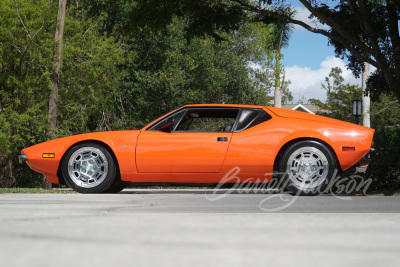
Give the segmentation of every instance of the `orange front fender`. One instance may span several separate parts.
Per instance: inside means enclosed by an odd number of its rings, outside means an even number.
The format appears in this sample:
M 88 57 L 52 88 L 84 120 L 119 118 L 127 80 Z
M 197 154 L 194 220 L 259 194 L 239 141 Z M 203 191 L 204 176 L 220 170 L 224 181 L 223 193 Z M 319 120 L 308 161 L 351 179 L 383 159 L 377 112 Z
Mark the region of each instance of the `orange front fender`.
M 59 183 L 59 177 L 56 176 L 61 162 L 65 153 L 76 144 L 84 142 L 99 142 L 109 147 L 111 151 L 115 156 L 120 170 L 121 176 L 127 173 L 133 173 L 137 172 L 136 168 L 135 157 L 136 142 L 139 131 L 135 130 L 130 131 L 102 132 L 77 135 L 53 140 L 42 143 L 23 149 L 22 153 L 26 155 L 29 166 L 33 169 L 44 174 L 50 183 Z M 43 158 L 43 153 L 55 153 L 55 158 Z

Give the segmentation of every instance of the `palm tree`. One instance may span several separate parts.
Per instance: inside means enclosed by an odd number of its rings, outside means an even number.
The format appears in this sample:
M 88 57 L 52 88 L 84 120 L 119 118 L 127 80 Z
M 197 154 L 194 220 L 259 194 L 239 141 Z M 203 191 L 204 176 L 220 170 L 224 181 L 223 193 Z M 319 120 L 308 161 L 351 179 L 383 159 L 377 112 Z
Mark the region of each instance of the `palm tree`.
M 282 67 L 280 61 L 282 56 L 281 49 L 287 47 L 289 44 L 289 40 L 294 28 L 292 24 L 285 23 L 281 22 L 275 22 L 273 27 L 272 34 L 275 38 L 273 43 L 272 43 L 271 47 L 275 52 L 275 81 L 274 104 L 275 107 L 281 107 L 281 101 L 282 97 L 281 88 L 281 79 L 280 79 L 282 72 Z M 294 16 L 295 12 L 291 7 L 286 7 L 280 6 L 282 7 L 278 7 L 277 11 L 284 15 L 292 17 Z

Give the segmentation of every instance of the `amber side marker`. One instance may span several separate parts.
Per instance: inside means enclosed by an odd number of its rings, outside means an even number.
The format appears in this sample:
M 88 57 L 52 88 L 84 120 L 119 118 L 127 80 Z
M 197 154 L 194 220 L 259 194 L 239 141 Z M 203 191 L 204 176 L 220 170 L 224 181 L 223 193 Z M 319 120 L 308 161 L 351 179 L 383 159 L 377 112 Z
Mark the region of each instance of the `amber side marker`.
M 55 156 L 55 154 L 53 153 L 43 153 L 42 156 L 44 158 L 54 158 Z
M 342 149 L 342 151 L 355 151 L 355 147 L 353 146 L 343 146 Z

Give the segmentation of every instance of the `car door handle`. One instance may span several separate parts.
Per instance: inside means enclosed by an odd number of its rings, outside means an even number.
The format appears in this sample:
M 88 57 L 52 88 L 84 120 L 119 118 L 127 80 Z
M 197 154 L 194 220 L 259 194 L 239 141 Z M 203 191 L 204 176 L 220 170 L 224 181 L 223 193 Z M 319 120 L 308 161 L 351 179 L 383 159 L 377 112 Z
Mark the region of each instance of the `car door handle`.
M 217 137 L 217 141 L 220 142 L 227 142 L 228 140 L 228 138 L 226 137 Z

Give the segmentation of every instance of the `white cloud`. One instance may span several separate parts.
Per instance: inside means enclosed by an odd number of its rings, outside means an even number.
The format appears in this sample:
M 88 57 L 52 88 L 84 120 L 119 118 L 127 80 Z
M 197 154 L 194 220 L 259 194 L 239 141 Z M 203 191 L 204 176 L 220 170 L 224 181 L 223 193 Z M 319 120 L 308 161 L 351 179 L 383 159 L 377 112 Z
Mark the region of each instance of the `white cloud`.
M 361 84 L 361 79 L 356 79 L 350 70 L 348 70 L 344 62 L 340 59 L 333 56 L 328 56 L 325 60 L 321 62 L 319 69 L 312 69 L 308 67 L 290 66 L 285 67 L 286 73 L 286 79 L 291 81 L 289 88 L 294 98 L 292 103 L 297 103 L 300 95 L 305 96 L 307 100 L 311 98 L 315 98 L 324 101 L 326 98 L 326 91 L 322 88 L 321 84 L 325 82 L 325 77 L 327 77 L 333 67 L 340 67 L 342 70 L 342 76 L 344 79 L 344 83 L 357 84 Z
M 318 22 L 316 18 L 311 19 L 308 17 L 312 14 L 304 7 L 296 7 L 294 8 L 296 12 L 294 16 L 294 19 L 302 21 L 311 26 L 316 28 L 321 29 L 327 30 L 330 28 L 326 25 L 324 25 Z M 295 30 L 305 30 L 303 27 L 296 25 L 294 26 Z

